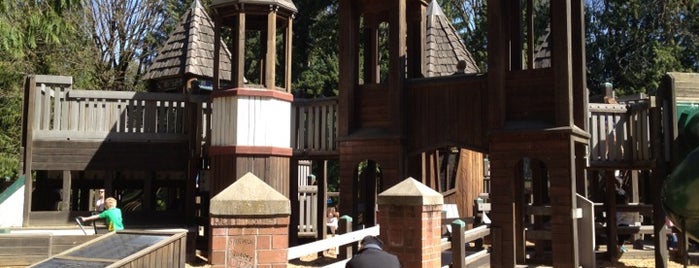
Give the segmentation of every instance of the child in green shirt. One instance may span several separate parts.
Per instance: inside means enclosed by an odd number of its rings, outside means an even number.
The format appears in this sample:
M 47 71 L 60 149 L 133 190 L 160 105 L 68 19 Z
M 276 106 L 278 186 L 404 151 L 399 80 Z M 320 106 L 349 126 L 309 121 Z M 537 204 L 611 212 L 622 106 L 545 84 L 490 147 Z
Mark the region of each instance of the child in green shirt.
M 109 231 L 116 231 L 124 229 L 122 218 L 122 214 L 120 209 L 116 207 L 117 203 L 116 199 L 110 197 L 105 200 L 105 210 L 98 214 L 87 217 L 79 217 L 82 222 L 95 220 L 98 219 L 105 219 Z

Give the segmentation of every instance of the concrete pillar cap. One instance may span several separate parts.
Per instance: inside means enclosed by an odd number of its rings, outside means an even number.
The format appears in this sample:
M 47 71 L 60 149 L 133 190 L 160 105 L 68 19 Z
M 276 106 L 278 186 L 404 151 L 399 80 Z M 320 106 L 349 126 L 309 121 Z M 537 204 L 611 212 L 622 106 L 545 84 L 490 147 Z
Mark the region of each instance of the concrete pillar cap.
M 272 215 L 290 215 L 290 200 L 253 174 L 248 172 L 228 187 L 212 198 L 210 204 L 210 214 L 215 215 L 226 215 L 230 216 L 253 215 L 257 216 Z
M 378 195 L 377 203 L 380 205 L 427 205 L 444 205 L 443 196 L 439 193 L 411 177 L 410 177 L 388 189 Z

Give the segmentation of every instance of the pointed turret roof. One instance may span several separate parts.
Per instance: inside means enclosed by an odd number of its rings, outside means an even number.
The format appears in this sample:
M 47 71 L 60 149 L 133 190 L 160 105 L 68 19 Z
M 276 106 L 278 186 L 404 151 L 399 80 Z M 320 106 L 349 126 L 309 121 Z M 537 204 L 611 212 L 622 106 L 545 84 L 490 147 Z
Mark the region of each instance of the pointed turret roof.
M 551 67 L 551 31 L 550 27 L 546 27 L 542 36 L 537 40 L 537 44 L 534 51 L 534 68 L 546 68 Z
M 436 0 L 432 0 L 427 9 L 426 50 L 426 61 L 427 67 L 425 76 L 430 77 L 451 75 L 458 71 L 456 66 L 460 60 L 466 62 L 465 73 L 476 73 L 480 71 L 471 54 L 466 48 L 458 34 L 458 33 L 444 13 Z
M 176 77 L 182 77 L 195 76 L 213 78 L 214 42 L 214 26 L 211 19 L 198 0 L 195 0 L 189 10 L 185 12 L 176 28 L 170 35 L 167 41 L 160 49 L 156 58 L 142 79 L 149 80 L 153 80 Z M 230 80 L 231 74 L 231 55 L 222 41 L 219 60 L 220 76 L 222 80 Z

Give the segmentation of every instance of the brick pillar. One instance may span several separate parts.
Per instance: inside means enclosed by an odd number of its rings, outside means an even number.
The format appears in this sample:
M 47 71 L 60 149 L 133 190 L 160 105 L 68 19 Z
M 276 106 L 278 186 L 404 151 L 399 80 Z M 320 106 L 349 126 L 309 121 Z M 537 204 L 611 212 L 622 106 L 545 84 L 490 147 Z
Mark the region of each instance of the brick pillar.
M 433 268 L 441 267 L 441 220 L 443 200 L 442 195 L 412 178 L 408 178 L 378 195 L 378 222 L 381 228 L 380 237 L 384 242 L 384 250 L 391 253 L 396 254 L 401 263 L 402 267 L 412 268 L 416 267 Z
M 288 240 L 290 215 L 290 200 L 278 192 L 251 173 L 247 173 L 242 177 L 211 199 L 210 208 L 210 220 L 211 224 L 209 261 L 214 268 L 230 267 L 235 268 L 251 267 L 278 268 L 287 267 Z

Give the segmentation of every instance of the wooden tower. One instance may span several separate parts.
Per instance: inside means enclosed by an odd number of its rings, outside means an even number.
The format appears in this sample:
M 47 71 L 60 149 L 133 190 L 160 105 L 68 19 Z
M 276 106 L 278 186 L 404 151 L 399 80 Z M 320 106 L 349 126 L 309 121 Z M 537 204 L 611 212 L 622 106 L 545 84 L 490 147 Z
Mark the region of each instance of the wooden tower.
M 407 78 L 421 76 L 423 65 L 424 36 L 426 3 L 420 0 L 391 0 L 381 1 L 359 0 L 340 0 L 340 64 L 338 134 L 338 145 L 340 153 L 340 187 L 343 193 L 350 192 L 357 194 L 340 194 L 340 214 L 358 215 L 355 224 L 371 226 L 375 224 L 374 211 L 376 194 L 405 178 L 405 140 L 406 136 L 405 93 L 404 83 Z M 379 41 L 379 36 L 388 36 L 388 40 L 383 48 Z M 358 168 L 362 162 L 367 164 L 360 177 Z M 380 72 L 381 65 L 388 66 L 388 72 Z M 382 52 L 387 53 L 388 57 L 379 57 Z
M 576 193 L 580 192 L 584 196 L 584 169 L 586 165 L 586 148 L 589 138 L 587 131 L 587 94 L 585 82 L 584 31 L 583 1 L 550 1 L 551 44 L 550 67 L 537 69 L 525 67 L 524 58 L 533 63 L 533 52 L 524 50 L 524 40 L 534 40 L 532 13 L 522 13 L 523 1 L 489 0 L 488 5 L 488 120 L 487 124 L 490 130 L 491 192 L 493 231 L 500 234 L 500 243 L 493 252 L 490 263 L 495 267 L 509 267 L 526 263 L 525 242 L 529 240 L 550 239 L 552 266 L 557 267 L 579 267 Z M 535 232 L 528 232 L 528 237 L 524 237 L 524 228 L 541 228 L 548 237 L 537 237 Z M 539 215 L 533 226 L 525 226 L 525 218 L 529 215 Z M 549 212 L 533 213 L 526 211 L 528 203 Z M 533 200 L 526 200 L 529 189 L 533 194 Z
M 220 70 L 218 57 L 224 28 L 228 28 L 232 42 L 231 50 L 231 83 L 224 83 L 215 71 L 212 98 L 211 146 L 209 152 L 211 164 L 211 196 L 215 195 L 246 173 L 250 171 L 281 193 L 289 196 L 289 174 L 292 151 L 290 145 L 290 115 L 293 98 L 291 94 L 291 36 L 293 16 L 297 11 L 293 2 L 285 0 L 254 1 L 234 0 L 214 0 L 211 6 L 215 23 L 214 38 L 215 50 L 213 54 L 214 70 Z M 258 38 L 259 48 L 246 48 L 248 38 Z M 246 59 L 247 50 L 259 52 L 251 59 Z M 251 73 L 256 77 L 245 77 L 246 71 L 255 68 Z M 283 42 L 277 42 L 277 35 L 283 36 Z M 283 49 L 278 49 L 279 44 L 283 44 Z M 250 62 L 257 62 L 254 67 Z
M 358 1 L 340 0 L 340 84 L 339 137 L 341 189 L 340 213 L 358 216 L 357 225 L 374 225 L 374 195 L 408 177 L 424 174 L 411 155 L 423 148 L 434 148 L 440 144 L 456 144 L 489 154 L 491 177 L 492 228 L 495 235 L 491 263 L 495 267 L 512 267 L 538 261 L 526 258 L 526 241 L 535 241 L 539 253 L 550 252 L 536 257 L 556 267 L 579 267 L 577 192 L 585 196 L 586 147 L 589 139 L 587 128 L 587 95 L 585 80 L 583 1 L 550 1 L 548 14 L 536 14 L 537 17 L 550 18 L 549 65 L 535 68 L 533 17 L 533 1 L 488 0 L 488 75 L 441 78 L 421 78 L 425 72 L 425 42 L 424 38 L 426 2 L 420 0 Z M 389 36 L 386 42 L 380 42 L 382 36 Z

